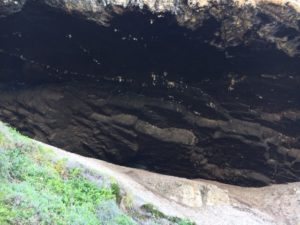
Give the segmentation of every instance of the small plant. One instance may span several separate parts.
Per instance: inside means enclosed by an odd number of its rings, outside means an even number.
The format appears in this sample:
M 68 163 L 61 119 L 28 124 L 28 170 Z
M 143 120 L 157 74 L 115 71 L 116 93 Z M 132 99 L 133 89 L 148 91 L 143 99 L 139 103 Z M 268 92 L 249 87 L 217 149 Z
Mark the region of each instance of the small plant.
M 154 205 L 150 204 L 145 204 L 141 206 L 141 210 L 142 209 L 149 213 L 154 217 L 156 218 L 160 218 L 167 219 L 169 221 L 174 223 L 178 225 L 194 225 L 196 224 L 188 219 L 184 219 L 176 217 L 168 216 L 158 210 Z
M 75 178 L 73 177 L 78 177 L 81 173 L 81 169 L 79 168 L 73 168 L 69 170 L 69 176 Z
M 154 207 L 152 204 L 145 204 L 141 206 L 141 208 L 152 215 L 157 218 L 166 218 L 166 215 L 165 215 Z
M 119 185 L 114 181 L 111 183 L 111 189 L 113 194 L 116 198 L 116 200 L 119 204 L 120 203 L 122 199 L 121 192 Z
M 66 170 L 65 165 L 65 161 L 67 160 L 63 159 L 59 159 L 61 160 L 55 160 L 57 161 L 53 162 L 53 166 L 56 171 L 61 175 L 64 175 L 66 173 L 65 168 Z
M 12 208 L 8 206 L 2 202 L 0 202 L 0 224 L 4 225 L 9 224 L 10 218 L 11 218 L 15 215 L 14 214 L 11 209 Z

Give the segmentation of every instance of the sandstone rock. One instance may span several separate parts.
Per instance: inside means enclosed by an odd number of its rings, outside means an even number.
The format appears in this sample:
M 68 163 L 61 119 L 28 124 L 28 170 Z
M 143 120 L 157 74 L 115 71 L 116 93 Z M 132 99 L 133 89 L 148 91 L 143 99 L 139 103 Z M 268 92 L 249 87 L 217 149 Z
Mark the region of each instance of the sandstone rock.
M 79 163 L 90 169 L 115 178 L 131 197 L 133 206 L 137 207 L 150 202 L 167 215 L 171 215 L 190 218 L 198 225 L 246 225 L 250 224 L 259 225 L 278 225 L 297 224 L 300 222 L 300 218 L 298 213 L 300 206 L 299 200 L 300 196 L 300 188 L 299 183 L 279 185 L 273 185 L 268 187 L 258 188 L 247 188 L 228 185 L 202 180 L 194 181 L 181 178 L 156 174 L 141 170 L 118 166 L 98 160 L 87 158 L 56 149 L 57 155 L 68 158 L 70 163 Z

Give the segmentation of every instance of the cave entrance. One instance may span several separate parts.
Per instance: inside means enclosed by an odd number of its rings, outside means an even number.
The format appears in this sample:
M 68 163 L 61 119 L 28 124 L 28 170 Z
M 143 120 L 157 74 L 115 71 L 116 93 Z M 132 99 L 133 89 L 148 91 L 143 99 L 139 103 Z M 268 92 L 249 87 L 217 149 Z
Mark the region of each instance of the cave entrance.
M 114 17 L 108 26 L 101 26 L 74 15 L 67 14 L 33 2 L 27 4 L 19 13 L 0 19 L 0 95 L 0 119 L 11 124 L 29 136 L 61 148 L 84 155 L 98 158 L 124 165 L 142 168 L 162 173 L 192 178 L 204 178 L 245 186 L 258 186 L 276 183 L 299 181 L 300 175 L 299 141 L 300 127 L 299 56 L 292 57 L 277 48 L 275 44 L 264 42 L 258 39 L 247 45 L 242 44 L 221 49 L 212 43 L 213 36 L 220 25 L 217 20 L 210 18 L 199 28 L 191 29 L 178 25 L 172 15 L 166 14 L 158 16 L 145 11 L 130 12 Z

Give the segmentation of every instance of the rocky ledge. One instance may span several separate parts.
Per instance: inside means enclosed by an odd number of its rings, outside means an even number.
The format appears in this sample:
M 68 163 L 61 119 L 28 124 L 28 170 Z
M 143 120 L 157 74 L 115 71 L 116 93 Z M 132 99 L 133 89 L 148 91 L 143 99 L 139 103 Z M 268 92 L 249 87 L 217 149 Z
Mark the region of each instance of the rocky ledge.
M 69 13 L 81 16 L 102 25 L 109 26 L 111 19 L 116 16 L 132 11 L 140 11 L 146 9 L 153 13 L 158 17 L 164 16 L 166 13 L 174 15 L 179 25 L 187 27 L 194 30 L 203 26 L 213 20 L 217 28 L 208 41 L 211 45 L 221 49 L 232 47 L 242 44 L 246 45 L 258 39 L 262 41 L 276 45 L 276 47 L 291 56 L 299 55 L 300 41 L 299 31 L 300 9 L 300 5 L 298 1 L 294 0 L 232 0 L 219 1 L 199 0 L 190 0 L 186 1 L 180 0 L 104 0 L 41 0 L 37 1 L 31 0 L 27 0 L 27 4 L 32 3 L 42 4 L 49 7 Z M 0 3 L 0 16 L 8 15 L 20 11 L 26 3 L 26 0 L 5 0 Z M 289 35 L 283 33 L 288 31 Z

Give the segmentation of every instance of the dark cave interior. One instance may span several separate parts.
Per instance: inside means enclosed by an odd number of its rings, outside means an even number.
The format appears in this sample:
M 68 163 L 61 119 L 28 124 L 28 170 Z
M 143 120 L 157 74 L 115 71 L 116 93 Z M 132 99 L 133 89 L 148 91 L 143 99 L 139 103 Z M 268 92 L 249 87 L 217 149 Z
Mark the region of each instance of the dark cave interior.
M 276 48 L 275 44 L 264 42 L 258 39 L 247 45 L 240 45 L 223 49 L 217 48 L 208 43 L 219 25 L 217 20 L 210 19 L 200 28 L 193 30 L 178 25 L 172 15 L 165 14 L 159 17 L 146 11 L 130 12 L 114 17 L 107 28 L 74 15 L 68 15 L 33 2 L 27 4 L 21 12 L 0 19 L 0 119 L 14 126 L 27 135 L 58 147 L 87 156 L 95 157 L 128 166 L 142 168 L 162 173 L 192 178 L 204 178 L 244 186 L 258 186 L 296 181 L 300 179 L 300 90 L 300 68 L 299 57 L 291 57 Z

